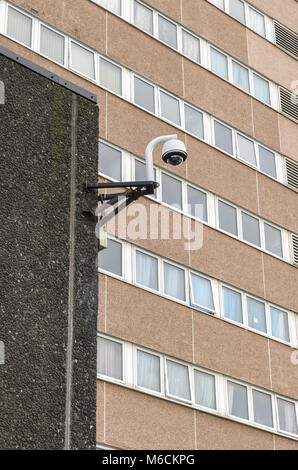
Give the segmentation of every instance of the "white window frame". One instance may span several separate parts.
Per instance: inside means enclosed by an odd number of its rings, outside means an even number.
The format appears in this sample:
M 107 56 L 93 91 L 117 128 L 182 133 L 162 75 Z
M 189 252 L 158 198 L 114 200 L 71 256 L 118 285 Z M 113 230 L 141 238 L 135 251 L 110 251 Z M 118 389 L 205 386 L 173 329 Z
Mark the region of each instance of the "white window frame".
M 189 291 L 190 293 L 191 307 L 199 310 L 200 312 L 202 308 L 205 311 L 202 313 L 210 312 L 210 314 L 214 316 L 218 315 L 218 298 L 216 298 L 215 293 L 216 291 L 215 280 L 206 276 L 196 272 L 190 268 L 189 269 Z M 194 276 L 200 277 L 210 282 L 214 306 L 214 309 L 209 309 L 205 306 L 198 304 L 194 302 L 194 294 L 192 284 L 191 275 L 196 275 Z
M 81 76 L 89 80 L 94 83 L 99 83 L 98 70 L 98 68 L 96 64 L 97 54 L 91 49 L 83 45 L 78 41 L 71 38 L 70 37 L 69 44 L 69 68 L 76 73 Z M 79 71 L 72 66 L 72 44 L 75 44 L 83 49 L 84 49 L 89 52 L 92 53 L 93 57 L 94 73 L 95 78 L 94 79 L 87 75 Z
M 218 374 L 212 373 L 214 372 L 198 367 L 200 366 L 192 365 L 191 368 L 191 374 L 193 378 L 193 404 L 194 408 L 205 411 L 205 410 L 211 413 L 215 413 L 218 414 L 219 410 L 219 393 L 218 378 Z M 197 404 L 195 398 L 195 371 L 210 375 L 214 377 L 215 391 L 215 409 L 211 408 L 201 405 Z
M 154 116 L 158 116 L 159 105 L 158 102 L 158 91 L 157 87 L 153 83 L 141 76 L 137 74 L 132 72 L 131 89 L 131 96 L 133 105 L 145 111 Z M 137 103 L 136 104 L 135 97 L 135 78 L 136 78 L 151 86 L 153 88 L 154 100 L 154 104 L 155 112 L 153 112 L 143 107 Z M 175 125 L 177 124 L 171 123 Z
M 244 293 L 238 289 L 225 283 L 219 283 L 219 287 L 220 309 L 220 318 L 224 320 L 237 326 L 239 326 L 245 329 L 247 329 L 247 311 L 245 310 Z M 238 294 L 240 294 L 241 298 L 242 318 L 243 322 L 241 323 L 234 320 L 225 316 L 224 294 L 224 288 L 225 288 Z
M 60 66 L 67 68 L 69 59 L 68 58 L 68 40 L 67 36 L 48 25 L 47 24 L 40 21 L 38 25 L 38 39 L 37 50 L 40 55 L 55 63 Z M 40 51 L 41 39 L 41 28 L 42 26 L 50 30 L 60 36 L 64 38 L 64 60 L 63 64 L 60 63 L 44 54 Z
M 185 209 L 184 213 L 189 217 L 194 220 L 196 220 L 202 223 L 203 224 L 211 226 L 210 225 L 210 217 L 211 219 L 210 212 L 211 212 L 210 207 L 210 193 L 209 193 L 195 185 L 186 181 L 185 184 L 185 198 L 184 196 L 185 202 Z M 190 204 L 189 205 L 188 194 L 188 187 L 189 187 L 202 193 L 205 194 L 206 198 L 206 211 L 207 219 L 206 221 L 200 218 L 196 217 L 189 213 L 187 209 Z
M 134 246 L 132 250 L 133 259 L 132 266 L 133 282 L 136 286 L 144 289 L 152 293 L 159 294 L 161 294 L 161 283 L 162 285 L 160 271 L 161 273 L 161 269 L 160 263 L 161 265 L 161 259 L 160 257 L 149 252 L 141 248 Z M 138 251 L 150 257 L 155 259 L 157 261 L 158 285 L 158 290 L 148 287 L 137 282 L 136 276 L 137 266 L 136 260 L 137 252 Z
M 164 297 L 177 302 L 183 305 L 188 305 L 189 303 L 188 295 L 189 291 L 188 278 L 187 273 L 187 269 L 184 267 L 172 261 L 162 257 L 161 262 L 161 275 L 162 287 L 161 292 Z M 184 271 L 185 287 L 185 293 L 184 291 L 185 297 L 185 301 L 180 300 L 176 297 L 171 296 L 165 293 L 165 287 L 164 278 L 165 272 L 164 267 L 164 263 L 171 265 L 179 269 Z
M 249 390 L 251 406 L 251 420 L 253 424 L 265 430 L 273 431 L 277 429 L 276 423 L 276 419 L 274 403 L 274 394 L 269 391 L 265 390 L 253 385 L 249 385 Z M 255 420 L 255 415 L 253 399 L 253 391 L 259 392 L 270 396 L 271 402 L 272 421 L 273 425 L 272 427 L 259 423 L 258 424 Z
M 178 37 L 179 35 L 178 28 L 178 24 L 163 14 L 159 12 L 157 12 L 157 18 L 158 22 L 157 27 L 157 37 L 160 42 L 173 50 L 177 52 L 179 52 L 179 41 Z M 176 40 L 177 48 L 174 47 L 160 39 L 159 34 L 159 16 L 168 22 L 173 24 L 176 28 Z
M 193 399 L 193 381 L 191 371 L 191 365 L 182 361 L 170 357 L 165 355 L 164 357 L 165 365 L 165 380 L 166 384 L 165 391 L 166 396 L 176 401 L 181 402 L 187 403 L 193 405 L 194 400 Z M 179 364 L 185 367 L 187 367 L 188 371 L 189 388 L 190 392 L 190 400 L 174 395 L 172 395 L 169 391 L 169 384 L 167 367 L 167 363 L 168 359 L 171 362 Z
M 226 200 L 220 197 L 216 196 L 216 229 L 217 229 L 221 232 L 235 239 L 242 241 L 240 237 L 241 232 L 242 228 L 239 211 L 238 207 Z M 221 228 L 219 222 L 219 202 L 221 202 L 231 207 L 236 210 L 237 233 L 237 235 L 235 235 L 230 232 L 228 232 Z
M 277 427 L 276 429 L 281 433 L 285 435 L 295 437 L 297 440 L 298 435 L 281 429 L 280 424 L 279 414 L 278 409 L 278 400 L 276 399 L 281 399 L 281 400 L 289 402 L 294 404 L 295 413 L 296 417 L 296 424 L 298 429 L 298 406 L 296 401 L 292 399 L 288 398 L 285 397 L 278 394 L 275 394 L 276 413 L 277 419 Z
M 212 146 L 219 151 L 226 155 L 235 159 L 236 151 L 235 134 L 235 130 L 230 126 L 219 119 L 212 116 L 211 115 L 212 129 Z M 215 131 L 215 122 L 216 122 L 230 130 L 232 134 L 232 141 L 233 153 L 231 154 L 224 150 L 219 147 L 216 146 Z
M 123 150 L 111 143 L 103 140 L 102 138 L 99 138 L 98 141 L 100 145 L 100 143 L 117 151 L 120 152 L 121 156 L 120 155 L 121 169 L 120 175 L 122 181 L 123 178 L 123 172 L 124 168 L 123 159 L 124 161 L 123 154 Z M 113 182 L 118 182 L 119 180 L 113 178 L 99 171 L 99 167 L 98 169 L 98 175 L 105 179 L 109 180 Z
M 270 81 L 259 73 L 253 70 L 252 71 L 252 96 L 253 98 L 267 106 L 268 106 L 274 109 L 272 104 L 273 102 L 272 92 L 270 84 Z M 267 82 L 268 86 L 269 94 L 269 103 L 266 102 L 262 100 L 255 95 L 255 89 L 254 76 L 256 76 Z
M 255 140 L 249 137 L 242 132 L 240 131 L 236 131 L 235 133 L 236 147 L 236 158 L 242 162 L 243 162 L 252 168 L 257 169 L 259 168 L 259 162 L 257 144 Z M 240 155 L 240 149 L 238 139 L 238 135 L 239 135 L 243 138 L 253 143 L 255 155 L 256 163 L 255 165 L 243 159 Z
M 233 84 L 233 82 L 231 79 L 231 70 L 230 57 L 224 52 L 216 46 L 210 43 L 208 45 L 208 58 L 209 56 L 208 64 L 210 72 L 212 73 L 219 78 L 224 80 L 225 81 Z M 227 65 L 227 78 L 225 78 L 213 72 L 212 67 L 211 53 L 211 49 L 213 49 L 220 54 L 225 56 L 226 57 Z
M 158 88 L 158 116 L 163 120 L 171 125 L 180 129 L 184 129 L 182 117 L 183 117 L 182 112 L 183 107 L 182 106 L 182 100 L 166 90 L 162 88 Z M 178 101 L 179 110 L 180 124 L 180 125 L 170 120 L 162 115 L 161 97 L 161 93 L 163 93 L 168 96 Z
M 152 196 L 154 195 L 146 195 L 143 197 L 146 197 L 157 203 L 161 204 L 165 204 L 161 202 L 161 192 L 160 169 L 154 165 L 153 167 L 156 177 L 156 182 L 160 185 L 155 189 L 156 197 Z M 134 182 L 136 179 L 136 166 L 135 164 L 137 160 L 141 164 L 146 165 L 146 162 L 140 158 L 134 156 L 130 158 L 133 160 L 132 165 L 132 178 Z M 174 209 L 173 206 L 172 209 Z
M 150 36 L 154 38 L 156 36 L 155 31 L 155 27 L 154 22 L 155 24 L 154 18 L 155 14 L 155 10 L 148 5 L 149 4 L 144 4 L 142 1 L 138 0 L 132 0 L 131 3 L 131 10 L 130 8 L 131 16 L 131 23 L 137 28 Z M 152 12 L 152 34 L 144 30 L 137 25 L 136 24 L 134 20 L 135 20 L 135 15 L 134 17 L 135 9 L 135 2 L 138 3 Z M 121 0 L 123 1 L 127 3 L 128 3 L 127 0 Z
M 201 65 L 201 67 L 203 63 L 202 58 L 202 39 L 194 33 L 190 31 L 183 27 L 181 27 L 181 54 L 189 60 L 198 65 Z M 189 56 L 184 53 L 183 48 L 183 31 L 194 38 L 199 41 L 199 49 L 200 61 L 198 62 L 193 59 Z
M 17 43 L 29 49 L 34 49 L 34 43 L 35 29 L 36 27 L 35 23 L 36 19 L 23 10 L 17 7 L 10 3 L 6 3 L 5 20 L 5 34 L 8 38 Z M 31 39 L 30 46 L 27 46 L 29 45 L 23 43 L 9 35 L 7 31 L 8 29 L 8 14 L 9 8 L 10 8 L 25 16 L 31 20 Z
M 228 416 L 234 420 L 238 421 L 242 423 L 249 423 L 252 421 L 251 417 L 253 416 L 251 415 L 252 409 L 252 404 L 250 403 L 249 390 L 249 385 L 246 383 L 241 382 L 236 379 L 228 377 L 225 377 L 225 386 L 226 402 L 227 406 L 226 411 L 227 416 Z M 247 401 L 248 417 L 247 419 L 243 418 L 233 415 L 229 412 L 229 401 L 228 386 L 228 382 L 231 382 L 241 386 L 246 387 L 247 393 Z
M 124 92 L 124 81 L 125 79 L 124 74 L 125 70 L 124 67 L 113 61 L 107 57 L 100 54 L 98 54 L 97 63 L 98 64 L 96 68 L 97 72 L 97 80 L 99 87 L 108 91 L 116 96 L 124 98 L 125 93 Z M 101 84 L 100 78 L 101 66 L 100 61 L 101 63 L 101 59 L 106 60 L 104 61 L 108 62 L 114 66 L 119 68 L 121 72 L 121 95 L 116 92 L 108 88 Z
M 185 132 L 192 136 L 193 136 L 200 141 L 207 143 L 206 137 L 205 126 L 205 120 L 206 114 L 198 108 L 191 104 L 183 100 L 182 104 L 183 114 L 183 126 L 182 126 Z M 202 116 L 203 137 L 200 137 L 188 130 L 186 130 L 185 108 L 185 107 L 186 106 L 201 114 Z
M 114 273 L 105 270 L 98 265 L 98 272 L 102 273 L 103 274 L 108 275 L 117 279 L 121 280 L 125 280 L 126 278 L 126 252 L 127 244 L 118 238 L 110 234 L 108 234 L 107 238 L 116 242 L 121 244 L 122 248 L 121 252 L 122 256 L 122 261 L 121 259 L 122 265 L 122 276 L 120 276 Z
M 238 60 L 234 58 L 231 57 L 231 75 L 232 81 L 231 79 L 231 84 L 238 88 L 240 90 L 247 94 L 247 95 L 252 96 L 251 89 L 252 91 L 251 84 L 251 70 L 245 65 Z M 248 73 L 248 77 L 249 91 L 242 87 L 238 84 L 234 82 L 233 63 L 233 62 L 240 66 L 241 67 L 246 69 Z
M 292 321 L 290 313 L 287 309 L 275 305 L 270 302 L 267 302 L 268 314 L 268 332 L 270 332 L 270 337 L 275 340 L 289 346 L 294 344 L 294 339 L 293 334 L 294 330 L 292 330 Z M 289 342 L 279 337 L 277 337 L 272 334 L 271 313 L 271 307 L 284 313 L 287 315 L 288 325 Z M 298 319 L 298 313 L 293 315 L 297 315 L 297 321 Z
M 268 221 L 264 219 L 260 219 L 260 224 L 262 225 L 263 239 L 263 245 L 262 247 L 263 251 L 271 256 L 273 256 L 278 259 L 286 261 L 285 253 L 285 249 L 284 242 L 285 244 L 284 237 L 284 230 L 273 223 Z M 275 229 L 279 230 L 279 231 L 281 235 L 281 240 L 282 256 L 280 256 L 268 250 L 267 250 L 266 246 L 265 229 L 265 224 Z
M 97 332 L 97 338 L 102 338 L 122 345 L 122 380 L 102 374 L 97 371 L 97 378 L 101 379 L 101 378 L 105 380 L 105 381 L 114 382 L 121 384 L 125 384 L 127 381 L 127 368 L 128 362 L 126 356 L 126 345 L 125 341 L 122 341 L 113 337 L 108 336 L 104 334 Z
M 261 221 L 258 216 L 253 215 L 249 212 L 244 209 L 240 209 L 240 231 L 239 238 L 240 240 L 254 248 L 261 249 L 262 249 L 262 245 L 261 228 Z M 259 231 L 260 245 L 253 244 L 253 243 L 248 241 L 244 239 L 243 227 L 242 214 L 244 214 L 258 221 Z
M 149 393 L 155 396 L 162 397 L 165 395 L 165 383 L 164 379 L 165 375 L 164 366 L 164 359 L 163 355 L 152 351 L 140 346 L 135 345 L 133 346 L 134 362 L 133 372 L 134 380 L 134 385 L 136 389 L 144 391 Z M 140 351 L 154 356 L 159 358 L 160 364 L 160 392 L 138 385 L 138 358 L 137 354 L 139 350 Z
M 250 29 L 257 34 L 262 37 L 266 39 L 267 39 L 267 30 L 266 19 L 266 15 L 260 11 L 251 4 L 247 4 L 247 19 L 246 24 L 248 27 Z M 249 9 L 253 10 L 260 15 L 262 15 L 264 19 L 264 31 L 265 35 L 263 35 L 254 30 L 251 25 L 250 14 Z
M 246 314 L 246 329 L 248 330 L 256 333 L 256 332 L 265 337 L 270 337 L 269 331 L 268 312 L 267 303 L 266 301 L 256 297 L 256 296 L 246 293 L 245 293 L 243 297 L 244 297 L 244 306 Z M 249 325 L 248 318 L 248 298 L 264 304 L 265 322 L 266 331 L 264 332 L 261 331 Z

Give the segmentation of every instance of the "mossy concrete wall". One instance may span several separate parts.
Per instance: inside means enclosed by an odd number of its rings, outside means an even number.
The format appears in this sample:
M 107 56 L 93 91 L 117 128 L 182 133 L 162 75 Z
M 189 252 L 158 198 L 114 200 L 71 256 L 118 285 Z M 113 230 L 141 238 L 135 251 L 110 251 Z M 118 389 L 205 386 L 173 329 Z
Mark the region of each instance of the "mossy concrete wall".
M 5 88 L 5 103 L 0 105 L 0 319 L 0 339 L 5 345 L 5 363 L 0 365 L 0 449 L 95 449 L 96 383 L 97 246 L 93 222 L 83 214 L 87 198 L 90 206 L 96 207 L 96 195 L 86 195 L 84 188 L 85 181 L 97 181 L 98 123 L 98 108 L 94 103 L 0 54 L 0 78 Z

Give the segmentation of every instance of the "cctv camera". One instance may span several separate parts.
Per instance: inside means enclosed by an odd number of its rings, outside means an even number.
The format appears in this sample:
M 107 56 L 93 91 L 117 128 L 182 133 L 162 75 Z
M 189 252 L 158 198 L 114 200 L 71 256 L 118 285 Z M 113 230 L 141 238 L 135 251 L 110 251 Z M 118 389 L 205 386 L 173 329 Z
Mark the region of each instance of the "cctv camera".
M 186 160 L 187 156 L 187 152 L 184 144 L 181 140 L 173 139 L 168 141 L 164 144 L 162 154 L 162 158 L 164 161 L 166 163 L 173 166 L 177 166 L 184 162 Z

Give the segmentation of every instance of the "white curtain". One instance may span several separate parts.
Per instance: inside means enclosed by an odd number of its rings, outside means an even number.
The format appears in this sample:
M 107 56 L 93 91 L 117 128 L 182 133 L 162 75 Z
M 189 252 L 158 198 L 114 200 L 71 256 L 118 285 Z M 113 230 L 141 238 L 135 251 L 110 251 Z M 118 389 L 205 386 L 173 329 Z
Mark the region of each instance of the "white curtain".
M 18 41 L 30 47 L 31 47 L 32 22 L 32 19 L 12 8 L 8 7 L 7 31 L 7 34 Z
M 153 11 L 148 8 L 135 1 L 134 4 L 134 24 L 144 31 L 150 34 L 153 34 Z
M 200 305 L 209 309 L 214 310 L 214 305 L 212 289 L 210 280 L 206 279 L 194 274 L 191 274 L 192 291 L 193 293 L 194 303 Z
M 119 15 L 121 14 L 121 0 L 97 0 L 100 5 L 109 10 Z
M 244 3 L 240 0 L 230 0 L 230 15 L 239 21 L 243 23 L 245 23 L 245 10 Z
M 228 381 L 228 390 L 229 412 L 230 414 L 244 419 L 248 419 L 248 408 L 247 395 L 247 391 L 246 387 L 232 382 Z
M 72 42 L 71 45 L 71 50 L 72 68 L 85 75 L 95 80 L 95 73 L 94 54 L 90 51 L 84 48 L 77 44 Z
M 159 392 L 161 391 L 160 376 L 160 357 L 138 350 L 137 353 L 137 382 L 139 386 L 152 390 Z
M 185 274 L 184 270 L 175 266 L 171 265 L 167 263 L 164 263 L 164 288 L 165 294 L 183 301 L 185 301 Z
M 238 293 L 227 288 L 224 288 L 224 309 L 225 317 L 231 319 L 236 322 L 243 323 L 242 307 L 241 298 L 241 294 Z
M 157 259 L 153 257 L 139 251 L 136 251 L 136 282 L 144 286 L 148 287 L 152 289 L 158 290 L 158 263 Z
M 270 91 L 269 84 L 268 82 L 257 75 L 254 74 L 254 96 L 260 100 L 265 103 L 270 104 Z
M 273 307 L 270 307 L 271 325 L 272 330 L 272 334 L 273 336 L 281 339 L 287 341 L 289 341 L 289 333 L 288 316 L 286 312 L 283 312 Z
M 273 427 L 272 405 L 271 396 L 268 394 L 254 390 L 253 391 L 253 399 L 254 417 L 254 421 L 257 423 L 269 426 L 269 427 Z
M 263 36 L 265 36 L 265 20 L 263 15 L 259 13 L 255 10 L 251 8 L 249 8 L 249 22 L 250 26 L 254 31 Z
M 42 25 L 41 24 L 40 39 L 40 52 L 50 58 L 61 64 L 64 64 L 64 37 L 57 33 Z
M 183 30 L 183 53 L 188 57 L 195 61 L 195 62 L 200 63 L 200 41 L 192 35 Z
M 228 66 L 227 57 L 223 54 L 216 50 L 212 48 L 211 49 L 211 70 L 216 74 L 221 77 L 225 79 L 228 79 Z
M 220 8 L 224 10 L 224 1 L 226 0 L 207 0 L 211 3 Z
M 267 332 L 266 323 L 265 309 L 265 305 L 261 302 L 254 299 L 248 297 L 247 299 L 248 319 L 248 325 L 253 328 L 260 331 L 265 332 Z
M 97 344 L 97 355 L 98 373 L 102 374 L 106 376 L 122 380 L 122 345 L 123 344 L 100 337 L 99 336 Z
M 159 39 L 174 48 L 177 49 L 177 26 L 171 22 L 160 16 L 158 21 L 159 25 Z
M 250 91 L 249 80 L 249 73 L 247 69 L 239 64 L 233 61 L 233 83 L 241 87 L 248 92 Z
M 189 376 L 188 371 L 188 367 L 178 363 L 172 362 L 174 361 L 167 360 L 167 373 L 169 393 L 172 395 L 189 400 L 191 399 L 190 391 Z
M 102 58 L 100 58 L 100 84 L 110 90 L 118 94 L 122 94 L 122 75 L 121 68 Z
M 195 370 L 195 402 L 199 405 L 207 407 L 207 408 L 216 409 L 215 383 L 215 376 Z
M 279 422 L 280 429 L 291 433 L 296 434 L 298 433 L 297 426 L 297 421 L 294 403 L 281 399 L 277 399 L 278 404 Z

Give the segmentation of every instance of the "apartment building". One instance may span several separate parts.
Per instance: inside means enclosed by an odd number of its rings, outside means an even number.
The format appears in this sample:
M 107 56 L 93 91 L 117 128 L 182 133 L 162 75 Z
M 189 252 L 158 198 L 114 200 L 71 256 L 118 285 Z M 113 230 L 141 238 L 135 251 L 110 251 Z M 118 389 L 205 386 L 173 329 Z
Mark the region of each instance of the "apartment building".
M 138 230 L 110 232 L 108 248 L 100 251 L 98 257 L 99 295 L 97 353 L 97 414 L 96 437 L 97 449 L 298 449 L 298 197 L 298 148 L 297 143 L 298 91 L 298 3 L 293 0 L 266 0 L 81 0 L 69 1 L 20 0 L 13 2 L 0 0 L 0 23 L 1 45 L 85 89 L 97 97 L 99 109 L 99 152 L 98 169 L 100 181 L 145 180 L 144 152 L 149 141 L 160 135 L 177 134 L 187 147 L 188 157 L 185 163 L 173 168 L 162 161 L 160 147 L 154 153 L 155 180 L 160 184 L 154 195 L 140 199 L 137 208 L 141 213 Z M 179 237 L 171 224 L 168 236 L 161 235 L 161 224 L 168 218 L 184 224 Z M 124 225 L 134 228 L 133 204 Z

